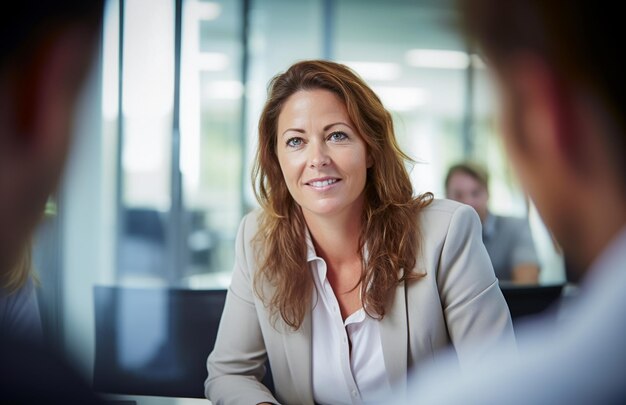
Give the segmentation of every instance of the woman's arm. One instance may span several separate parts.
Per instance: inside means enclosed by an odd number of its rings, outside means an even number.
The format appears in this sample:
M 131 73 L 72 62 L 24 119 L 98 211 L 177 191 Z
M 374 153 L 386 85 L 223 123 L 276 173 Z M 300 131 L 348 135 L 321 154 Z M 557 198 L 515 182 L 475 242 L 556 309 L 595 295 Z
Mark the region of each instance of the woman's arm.
M 240 226 L 236 242 L 236 254 L 234 270 L 219 328 L 214 349 L 207 359 L 208 378 L 205 382 L 205 395 L 215 404 L 255 404 L 263 402 L 278 403 L 270 392 L 260 381 L 265 373 L 265 363 L 267 355 L 253 297 L 252 278 L 247 261 L 246 250 L 251 248 L 245 239 L 247 222 L 257 220 L 252 216 L 246 216 Z
M 512 350 L 516 350 L 515 339 L 509 310 L 499 287 L 487 252 L 482 241 L 480 221 L 475 211 L 469 206 L 461 205 L 453 213 L 442 251 L 440 265 L 437 280 L 448 331 L 458 356 L 461 366 L 480 360 L 496 344 L 504 345 Z

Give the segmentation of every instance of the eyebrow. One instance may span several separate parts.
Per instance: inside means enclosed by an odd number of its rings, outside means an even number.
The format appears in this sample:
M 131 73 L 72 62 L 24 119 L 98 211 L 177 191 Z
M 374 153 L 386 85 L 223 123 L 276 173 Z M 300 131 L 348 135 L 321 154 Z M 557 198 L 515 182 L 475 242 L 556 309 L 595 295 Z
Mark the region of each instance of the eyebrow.
M 346 126 L 352 130 L 354 129 L 349 125 L 346 123 L 339 121 L 341 122 L 337 122 L 326 125 L 323 129 L 325 131 L 326 131 L 332 127 L 338 125 L 342 125 Z
M 344 122 L 339 121 L 339 122 L 332 123 L 327 125 L 323 128 L 323 132 L 328 130 L 334 126 L 339 125 L 343 125 L 349 128 L 354 131 L 354 130 L 351 126 Z M 305 129 L 295 128 L 289 128 L 283 132 L 281 136 L 284 136 L 287 132 L 292 131 L 300 133 L 305 133 Z
M 289 128 L 283 132 L 281 136 L 283 136 L 284 137 L 286 133 L 291 131 L 300 133 L 304 133 L 306 132 L 302 129 L 296 128 Z

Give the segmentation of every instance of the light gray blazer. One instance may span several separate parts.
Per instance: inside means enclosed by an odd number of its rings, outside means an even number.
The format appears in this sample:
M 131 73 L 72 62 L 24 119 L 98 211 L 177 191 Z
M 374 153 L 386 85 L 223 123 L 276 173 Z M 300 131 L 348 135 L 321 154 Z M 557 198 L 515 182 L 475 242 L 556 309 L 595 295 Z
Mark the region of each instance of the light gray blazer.
M 480 221 L 473 208 L 448 200 L 435 200 L 420 213 L 422 245 L 415 271 L 426 275 L 417 281 L 399 284 L 394 299 L 380 325 L 384 359 L 389 378 L 396 390 L 406 391 L 407 372 L 411 367 L 438 362 L 444 348 L 453 345 L 461 366 L 478 361 L 495 341 L 516 347 L 509 311 L 498 285 L 489 257 L 482 242 Z M 290 404 L 313 404 L 312 383 L 311 314 L 307 313 L 301 326 L 296 332 L 287 327 L 280 317 L 273 323 L 268 309 L 253 291 L 253 280 L 257 267 L 251 241 L 256 233 L 259 212 L 252 212 L 242 220 L 237 237 L 235 266 L 215 346 L 207 361 L 208 377 L 205 383 L 205 394 L 215 404 L 255 404 L 263 401 Z M 268 356 L 276 389 L 276 398 L 259 382 L 265 373 L 264 363 Z M 271 286 L 263 286 L 264 294 L 272 293 Z

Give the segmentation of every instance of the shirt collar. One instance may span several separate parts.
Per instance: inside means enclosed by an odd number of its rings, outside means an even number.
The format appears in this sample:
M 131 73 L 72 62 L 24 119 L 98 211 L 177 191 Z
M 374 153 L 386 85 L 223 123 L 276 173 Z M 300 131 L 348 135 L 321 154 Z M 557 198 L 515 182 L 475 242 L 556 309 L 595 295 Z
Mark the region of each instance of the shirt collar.
M 309 229 L 305 225 L 305 239 L 307 247 L 307 264 L 315 260 L 324 260 L 317 255 L 315 249 Z M 309 269 L 315 273 L 319 281 L 321 284 L 326 277 L 327 270 L 326 266 L 315 266 Z M 351 323 L 354 322 L 361 322 L 365 317 L 365 312 L 363 308 L 361 308 L 361 313 L 355 313 Z M 369 251 L 366 243 L 364 249 L 364 254 L 366 261 L 369 256 Z M 400 268 L 399 272 L 402 274 L 404 270 Z M 368 288 L 368 290 L 371 286 L 371 282 Z
M 312 238 L 308 229 L 309 228 L 305 226 L 305 237 L 307 248 L 307 263 L 318 258 L 312 240 Z
M 320 258 L 316 253 L 315 249 L 310 232 L 305 225 L 305 238 L 307 249 L 307 263 Z M 369 252 L 368 247 L 366 242 L 363 252 L 366 261 L 369 256 Z

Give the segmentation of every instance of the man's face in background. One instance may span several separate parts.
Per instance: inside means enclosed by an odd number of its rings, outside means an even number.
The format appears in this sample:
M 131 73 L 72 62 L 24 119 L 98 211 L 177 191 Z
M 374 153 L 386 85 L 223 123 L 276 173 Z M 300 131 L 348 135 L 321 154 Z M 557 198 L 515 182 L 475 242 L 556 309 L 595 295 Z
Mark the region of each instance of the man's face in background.
M 461 170 L 456 170 L 450 177 L 447 185 L 446 192 L 447 198 L 472 206 L 479 215 L 481 222 L 484 222 L 487 216 L 489 194 L 487 188 L 473 176 Z

